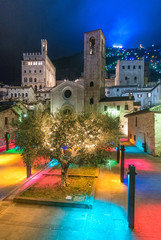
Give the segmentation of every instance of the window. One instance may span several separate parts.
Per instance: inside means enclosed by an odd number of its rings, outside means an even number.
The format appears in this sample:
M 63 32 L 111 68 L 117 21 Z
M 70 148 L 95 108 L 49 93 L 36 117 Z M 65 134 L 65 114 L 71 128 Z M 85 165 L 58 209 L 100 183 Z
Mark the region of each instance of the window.
M 65 98 L 70 98 L 72 95 L 71 89 L 70 91 L 69 89 L 65 91 L 64 94 Z
M 122 66 L 122 69 L 125 69 L 125 66 Z
M 8 123 L 8 117 L 5 117 L 5 125 L 9 124 Z
M 122 128 L 124 128 L 124 125 L 122 125 Z
M 117 111 L 120 111 L 120 105 L 117 105 Z
M 140 98 L 142 97 L 142 94 L 137 94 L 137 97 Z
M 136 116 L 135 123 L 136 128 L 137 126 L 137 118 Z
M 28 93 L 26 93 L 26 97 L 28 97 Z
M 32 82 L 32 78 L 29 78 L 29 82 Z
M 37 80 L 38 79 L 34 78 L 34 82 L 37 82 Z
M 135 65 L 133 65 L 133 69 L 136 69 Z
M 29 73 L 31 73 L 31 70 L 29 70 Z
M 40 84 L 39 89 L 42 89 L 42 86 Z
M 110 91 L 107 91 L 107 94 L 110 94 Z
M 127 80 L 128 79 L 126 75 L 125 80 Z
M 24 93 L 22 93 L 22 97 L 24 97 Z
M 128 65 L 128 69 L 130 69 L 130 65 Z
M 25 82 L 27 82 L 27 78 L 25 76 L 24 81 Z
M 128 110 L 128 105 L 126 104 L 125 106 L 125 110 Z
M 94 99 L 92 97 L 90 100 L 90 105 L 93 105 L 94 101 Z
M 15 93 L 15 97 L 17 97 L 17 93 Z
M 11 97 L 13 97 L 13 93 L 11 93 Z
M 136 135 L 134 135 L 134 141 L 136 141 Z
M 141 69 L 141 65 L 139 65 L 139 69 Z
M 107 111 L 107 106 L 104 106 L 104 111 Z
M 95 39 L 96 38 L 92 37 L 89 39 L 89 43 L 90 55 L 93 55 L 95 51 Z
M 134 80 L 137 80 L 137 77 L 134 77 Z
M 20 97 L 20 93 L 18 93 L 18 97 Z
M 119 90 L 120 89 L 117 89 L 117 93 Z
M 90 87 L 94 87 L 94 82 L 92 80 L 90 83 Z
M 41 73 L 41 69 L 39 72 Z
M 35 85 L 35 91 L 37 91 L 37 85 Z
M 36 73 L 36 69 L 34 72 Z
M 147 97 L 151 97 L 151 93 L 147 93 Z
M 24 70 L 24 73 L 26 73 L 26 70 Z

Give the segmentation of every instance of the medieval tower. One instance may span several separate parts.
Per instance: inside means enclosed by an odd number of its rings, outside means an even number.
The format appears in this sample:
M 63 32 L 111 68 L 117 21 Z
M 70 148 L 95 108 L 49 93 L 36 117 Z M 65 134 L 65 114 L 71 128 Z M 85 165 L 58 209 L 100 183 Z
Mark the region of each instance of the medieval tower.
M 100 99 L 104 97 L 105 95 L 105 59 L 106 39 L 101 29 L 89 32 L 88 32 L 84 34 L 84 89 L 85 87 L 84 94 L 84 108 L 85 112 L 92 111 L 98 111 L 99 103 Z

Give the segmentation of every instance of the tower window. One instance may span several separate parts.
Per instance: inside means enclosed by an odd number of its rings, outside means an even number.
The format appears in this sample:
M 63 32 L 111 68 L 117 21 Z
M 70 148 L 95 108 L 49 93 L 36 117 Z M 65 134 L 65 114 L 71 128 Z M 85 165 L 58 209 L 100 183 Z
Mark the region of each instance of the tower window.
M 92 80 L 90 83 L 90 87 L 94 87 L 94 82 Z
M 93 105 L 94 101 L 94 99 L 92 97 L 90 100 L 90 105 Z
M 93 37 L 91 37 L 89 41 L 90 54 L 93 55 L 95 51 L 95 38 Z
M 5 117 L 5 125 L 9 124 L 8 123 L 8 117 Z

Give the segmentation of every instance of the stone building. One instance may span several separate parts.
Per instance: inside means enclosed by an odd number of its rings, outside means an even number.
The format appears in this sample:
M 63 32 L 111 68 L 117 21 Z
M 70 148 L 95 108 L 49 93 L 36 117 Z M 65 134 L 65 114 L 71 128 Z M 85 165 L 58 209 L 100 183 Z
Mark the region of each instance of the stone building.
M 134 111 L 134 106 L 133 104 L 134 100 L 133 96 L 132 98 L 126 97 L 106 97 L 100 100 L 99 108 L 99 111 L 102 113 L 107 113 L 111 116 L 113 117 L 117 117 L 119 119 L 120 123 L 120 132 L 123 134 L 127 135 L 128 133 L 128 119 L 125 117 L 123 116 Z
M 27 114 L 27 109 L 20 103 L 9 104 L 7 102 L 0 105 L 0 120 L 1 118 L 0 125 L 0 146 L 6 145 L 5 144 L 5 137 L 6 133 L 9 133 L 10 139 L 9 137 L 10 143 L 13 142 L 14 142 L 14 129 L 15 131 L 13 124 L 18 118 L 22 117 L 23 114 Z
M 21 85 L 24 86 L 32 86 L 35 90 L 36 91 L 45 87 L 54 87 L 56 84 L 56 70 L 54 66 L 50 60 L 47 54 L 47 41 L 45 40 L 41 40 L 41 53 L 25 53 L 23 54 L 22 67 L 22 81 Z
M 84 87 L 76 82 L 72 82 L 67 80 L 63 82 L 56 87 L 51 90 L 50 101 L 51 101 L 50 110 L 52 114 L 53 114 L 59 110 L 61 110 L 64 112 L 73 112 L 80 113 L 84 111 Z
M 155 156 L 161 156 L 161 128 L 161 105 L 159 105 L 151 108 L 132 113 L 124 116 L 128 118 L 128 137 L 130 142 L 135 145 L 142 150 L 147 152 Z
M 106 41 L 105 37 L 101 29 L 93 31 L 89 32 L 88 32 L 84 34 L 84 108 L 85 112 L 88 111 L 97 111 L 99 106 L 99 100 L 105 96 L 105 59 Z
M 11 86 L 7 88 L 8 92 L 7 95 L 5 99 L 18 101 L 18 100 L 20 101 L 31 102 L 35 102 L 36 100 L 36 95 L 33 89 L 33 87 L 29 86 L 23 86 L 25 87 L 17 86 Z
M 116 68 L 116 72 L 115 85 L 136 85 L 136 83 L 139 87 L 143 87 L 144 85 L 144 59 L 140 60 L 132 60 L 134 61 L 126 60 L 118 60 L 117 63 Z

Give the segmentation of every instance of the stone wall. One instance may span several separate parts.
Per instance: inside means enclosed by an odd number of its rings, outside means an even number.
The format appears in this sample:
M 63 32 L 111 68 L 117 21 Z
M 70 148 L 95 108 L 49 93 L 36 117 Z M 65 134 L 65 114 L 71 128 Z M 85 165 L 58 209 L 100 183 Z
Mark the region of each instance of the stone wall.
M 146 143 L 147 152 L 153 155 L 155 155 L 155 142 L 154 119 L 154 112 L 149 112 L 140 114 L 133 115 L 128 117 L 128 134 L 129 140 L 131 143 L 136 145 L 136 146 L 142 150 L 144 150 L 143 145 L 143 143 Z
M 161 113 L 156 113 L 154 114 L 155 122 L 155 155 L 160 156 L 161 156 Z

